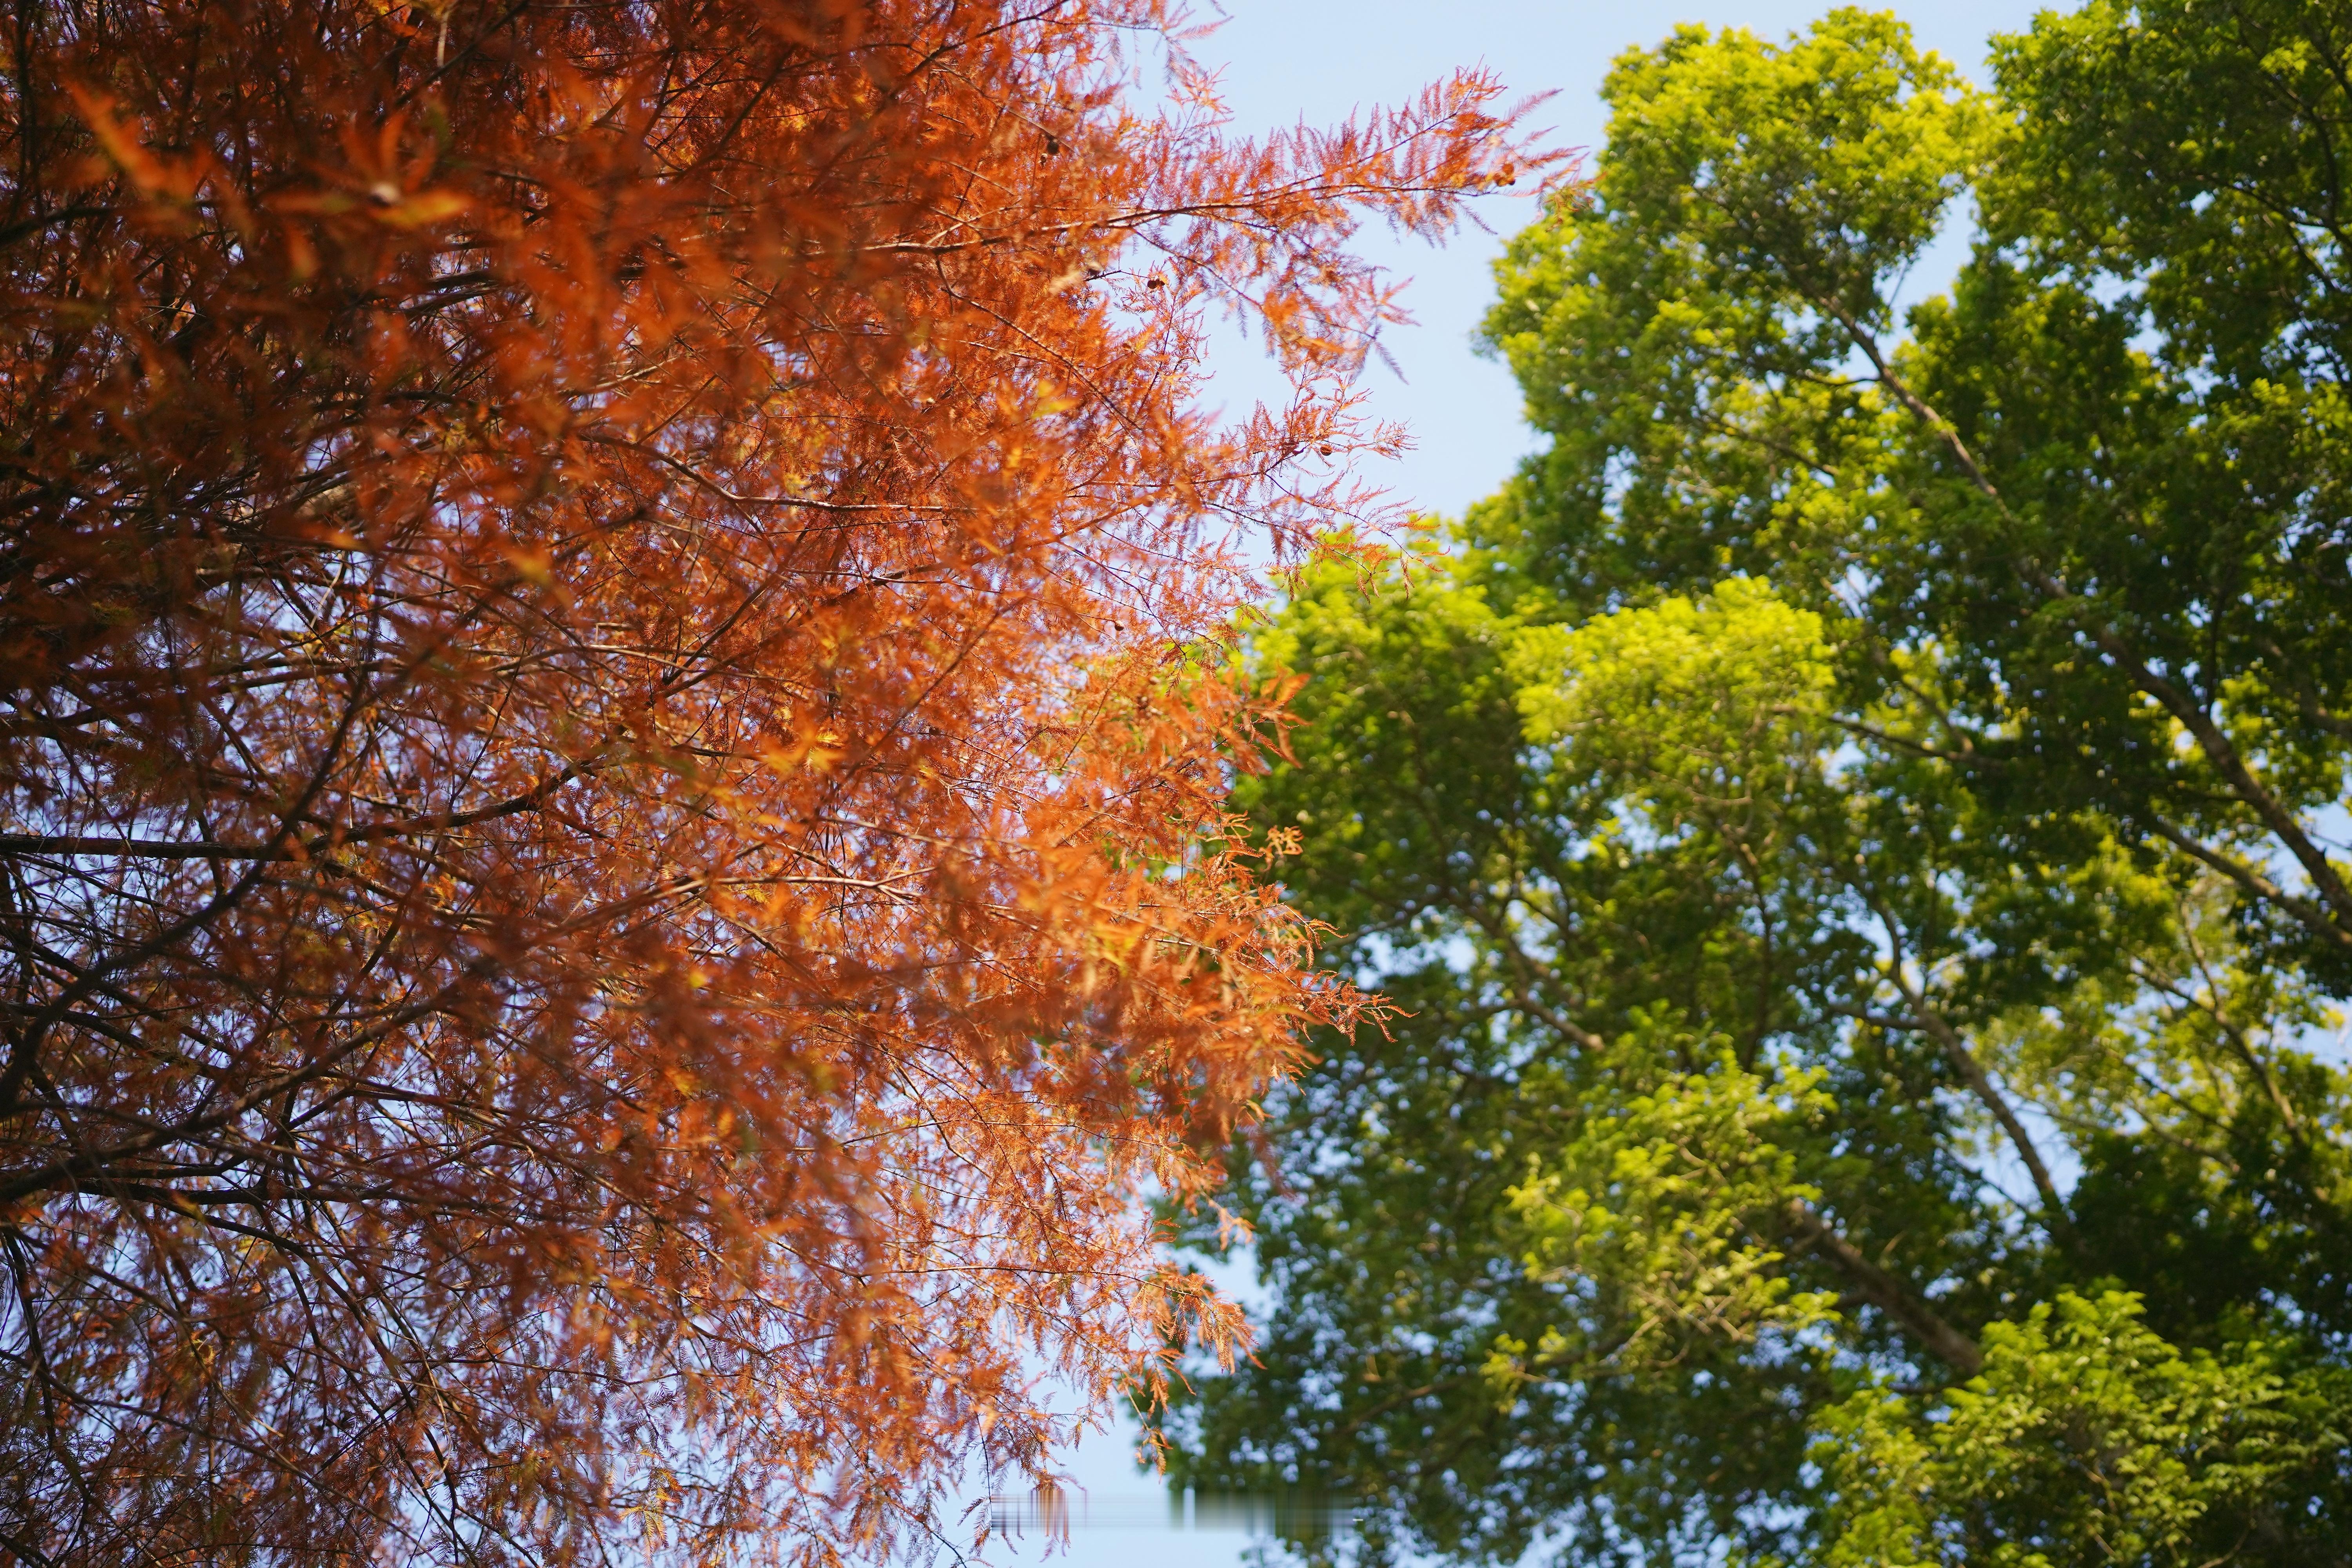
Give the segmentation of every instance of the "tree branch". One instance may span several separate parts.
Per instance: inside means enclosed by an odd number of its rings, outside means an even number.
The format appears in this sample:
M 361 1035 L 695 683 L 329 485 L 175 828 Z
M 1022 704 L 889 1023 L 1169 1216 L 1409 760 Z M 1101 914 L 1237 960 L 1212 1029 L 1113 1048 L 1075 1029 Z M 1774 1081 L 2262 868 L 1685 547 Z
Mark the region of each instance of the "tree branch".
M 1975 1342 L 1948 1322 L 1928 1303 L 1893 1275 L 1875 1265 L 1808 1205 L 1793 1199 L 1785 1206 L 1784 1216 L 1800 1245 L 1822 1255 L 1853 1283 L 1855 1292 L 1903 1327 L 1926 1350 L 1955 1369 L 1964 1380 L 1981 1371 L 1983 1354 Z

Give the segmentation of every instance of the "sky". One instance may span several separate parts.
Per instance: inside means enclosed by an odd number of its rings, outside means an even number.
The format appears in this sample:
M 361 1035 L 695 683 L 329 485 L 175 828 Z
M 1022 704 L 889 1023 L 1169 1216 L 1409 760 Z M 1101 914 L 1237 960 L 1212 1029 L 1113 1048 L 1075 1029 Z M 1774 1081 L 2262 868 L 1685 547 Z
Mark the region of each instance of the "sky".
M 1496 68 L 1512 96 L 1554 91 L 1532 120 L 1567 144 L 1597 150 L 1605 122 L 1598 91 L 1612 58 L 1628 47 L 1654 45 L 1681 22 L 1742 27 L 1776 40 L 1827 10 L 1826 0 L 1223 0 L 1224 25 L 1192 49 L 1200 61 L 1217 68 L 1236 132 L 1336 122 L 1359 110 L 1402 101 L 1459 66 Z M 1531 198 L 1503 193 L 1480 199 L 1489 233 L 1468 227 L 1441 249 L 1370 232 L 1362 253 L 1412 280 L 1403 300 L 1416 322 L 1382 334 L 1402 377 L 1374 362 L 1366 372 L 1371 416 L 1406 425 L 1416 447 L 1396 462 L 1370 464 L 1364 476 L 1414 510 L 1452 516 L 1496 488 L 1534 443 L 1507 368 L 1475 354 L 1471 338 L 1492 297 L 1491 265 L 1508 235 L 1535 217 Z M 1238 1530 L 1170 1531 L 1157 1482 L 1133 1467 L 1134 1429 L 1123 1425 L 1091 1439 L 1066 1461 L 1080 1493 L 1066 1546 L 1047 1547 L 1037 1536 L 992 1544 L 984 1561 L 1006 1566 L 1049 1563 L 1070 1568 L 1232 1568 L 1244 1562 L 1250 1538 Z M 1988 36 L 2024 28 L 2041 5 L 2027 0 L 1899 0 L 1891 6 L 1910 24 L 1916 38 L 1983 83 Z M 1279 384 L 1236 333 L 1217 340 L 1216 395 L 1234 414 Z M 1955 228 L 1929 250 L 1902 293 L 1912 300 L 1939 293 L 1965 255 L 1965 236 Z
M 1829 6 L 1826 0 L 1224 0 L 1225 23 L 1193 51 L 1203 63 L 1218 67 L 1236 132 L 1335 122 L 1361 109 L 1401 102 L 1458 66 L 1490 66 L 1516 98 L 1552 91 L 1530 121 L 1567 145 L 1597 150 L 1605 124 L 1598 89 L 1612 58 L 1630 47 L 1654 45 L 1681 22 L 1743 27 L 1773 40 L 1805 26 Z M 1477 208 L 1493 233 L 1466 227 L 1441 250 L 1376 229 L 1364 235 L 1366 256 L 1412 280 L 1404 300 L 1417 324 L 1382 334 L 1403 380 L 1375 362 L 1365 372 L 1375 416 L 1402 420 L 1414 432 L 1418 448 L 1399 462 L 1370 464 L 1365 476 L 1417 510 L 1452 515 L 1494 489 L 1531 444 L 1507 369 L 1475 354 L 1470 340 L 1492 297 L 1491 266 L 1507 237 L 1535 217 L 1532 195 L 1503 193 L 1481 198 Z M 2023 29 L 2040 5 L 2025 0 L 1903 0 L 1894 5 L 1923 47 L 1940 52 L 1981 83 L 1988 35 Z M 1239 337 L 1219 343 L 1218 390 L 1233 413 L 1279 384 Z M 1965 254 L 1960 234 L 1924 258 L 1904 297 L 1937 293 Z

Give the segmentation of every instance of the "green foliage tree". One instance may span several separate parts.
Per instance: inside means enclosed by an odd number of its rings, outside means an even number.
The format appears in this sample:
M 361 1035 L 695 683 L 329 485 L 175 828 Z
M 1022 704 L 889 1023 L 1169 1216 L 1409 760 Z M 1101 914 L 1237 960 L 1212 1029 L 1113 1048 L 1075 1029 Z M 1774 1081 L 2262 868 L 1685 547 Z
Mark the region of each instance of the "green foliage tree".
M 1241 788 L 1252 819 L 1295 846 L 1291 896 L 1340 932 L 1331 961 L 1383 985 L 1403 1016 L 1322 1045 L 1323 1064 L 1276 1106 L 1270 1148 L 1236 1150 L 1231 1174 L 1274 1305 L 1252 1366 L 1206 1378 L 1164 1417 L 1178 1485 L 1328 1488 L 1370 1500 L 1357 1551 L 1507 1562 L 1538 1541 L 1561 1562 L 2105 1564 L 2352 1563 L 2352 1083 L 2325 1046 L 2352 984 L 2352 866 L 2343 855 L 2352 721 L 2352 5 L 2341 0 L 2101 0 L 1994 45 L 1994 92 L 1972 89 L 1891 18 L 1842 9 L 1783 45 L 1692 27 L 1616 62 L 1597 186 L 1513 242 L 1486 329 L 1549 444 L 1454 531 L 1378 578 L 1309 574 L 1251 643 L 1264 670 L 1307 675 L 1293 761 Z M 1899 310 L 1900 283 L 1964 193 L 1980 225 L 1973 256 L 1947 296 Z

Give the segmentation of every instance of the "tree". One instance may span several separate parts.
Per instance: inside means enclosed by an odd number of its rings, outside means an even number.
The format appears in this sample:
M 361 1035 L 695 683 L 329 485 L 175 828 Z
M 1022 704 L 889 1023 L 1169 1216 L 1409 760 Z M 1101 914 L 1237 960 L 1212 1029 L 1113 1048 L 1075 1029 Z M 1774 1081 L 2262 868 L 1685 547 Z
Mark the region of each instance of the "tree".
M 1133 1193 L 1193 1194 L 1255 1092 L 1296 1060 L 1295 1030 L 1354 1011 L 1224 830 L 1226 770 L 1250 764 L 1280 698 L 1223 675 L 1213 639 L 1252 583 L 1234 531 L 1264 526 L 1286 552 L 1363 506 L 1346 458 L 1395 437 L 1363 423 L 1347 384 L 1393 292 L 1347 249 L 1363 216 L 1436 235 L 1467 194 L 1540 165 L 1475 73 L 1338 132 L 1233 142 L 1158 0 L 725 0 L 656 5 L 145 1 L 18 8 L 0 100 L 0 418 L 4 418 L 0 894 L 0 1556 L 21 1564 L 833 1559 L 924 1542 L 960 1465 L 1044 1476 L 1073 1421 L 1023 1369 L 1049 1364 L 1088 1408 L 1170 1332 L 1232 1343 L 1233 1312 L 1164 1268 Z M 1204 309 L 1262 322 L 1297 398 L 1226 427 L 1197 407 Z M 1153 39 L 1173 65 L 1174 110 L 1134 107 Z
M 2352 10 L 2336 4 L 2095 3 L 1994 45 L 1995 95 L 1974 91 L 1888 17 L 1840 10 L 1782 46 L 1692 27 L 1617 61 L 1593 200 L 1559 206 L 1510 247 L 1488 327 L 1549 444 L 1436 549 L 1380 577 L 1314 576 L 1253 635 L 1255 668 L 1307 677 L 1296 759 L 1238 794 L 1261 830 L 1301 837 L 1286 875 L 1296 907 L 1342 930 L 1336 972 L 1382 984 L 1407 1017 L 1318 1037 L 1323 1062 L 1276 1102 L 1272 1169 L 1232 1162 L 1276 1305 L 1251 1368 L 1204 1380 L 1171 1419 L 1181 1483 L 1307 1485 L 1370 1495 L 1369 1544 L 1507 1562 L 1540 1533 L 1570 1563 L 2310 1563 L 2345 1562 L 2352 1394 L 2352 1082 L 2324 1044 L 2352 986 L 2342 824 L 2352 752 L 2345 369 Z M 1895 288 L 1964 191 L 1981 226 L 1957 284 L 1897 323 Z

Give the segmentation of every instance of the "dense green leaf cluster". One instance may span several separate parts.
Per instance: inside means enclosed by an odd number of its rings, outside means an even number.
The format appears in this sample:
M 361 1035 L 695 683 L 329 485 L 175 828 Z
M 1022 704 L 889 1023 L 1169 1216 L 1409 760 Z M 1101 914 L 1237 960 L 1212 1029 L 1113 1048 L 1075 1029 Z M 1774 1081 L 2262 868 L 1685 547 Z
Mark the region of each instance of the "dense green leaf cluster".
M 1322 1487 L 1374 1500 L 1356 1551 L 1510 1561 L 1534 1542 L 1564 1563 L 2317 1564 L 2352 1561 L 2352 1084 L 2330 1039 L 2352 987 L 2352 4 L 2345 0 L 2101 0 L 1994 45 L 1996 92 L 1973 89 L 1888 17 L 1840 10 L 1782 45 L 1691 27 L 1616 63 L 1596 187 L 1512 243 L 1486 334 L 1517 374 L 1548 447 L 1445 539 L 1368 582 L 1351 567 L 1308 575 L 1250 642 L 1261 668 L 1307 675 L 1292 762 L 1240 791 L 1255 823 L 1298 837 L 1292 895 L 1341 933 L 1332 962 L 1377 981 L 1404 1011 L 1387 1028 L 1322 1041 L 1323 1063 L 1274 1107 L 1272 1161 L 1237 1150 L 1232 1173 L 1274 1308 L 1253 1366 L 1201 1383 L 1167 1417 L 1179 1485 Z M 1964 195 L 1980 226 L 1973 256 L 1947 296 L 1898 311 L 1901 280 Z

